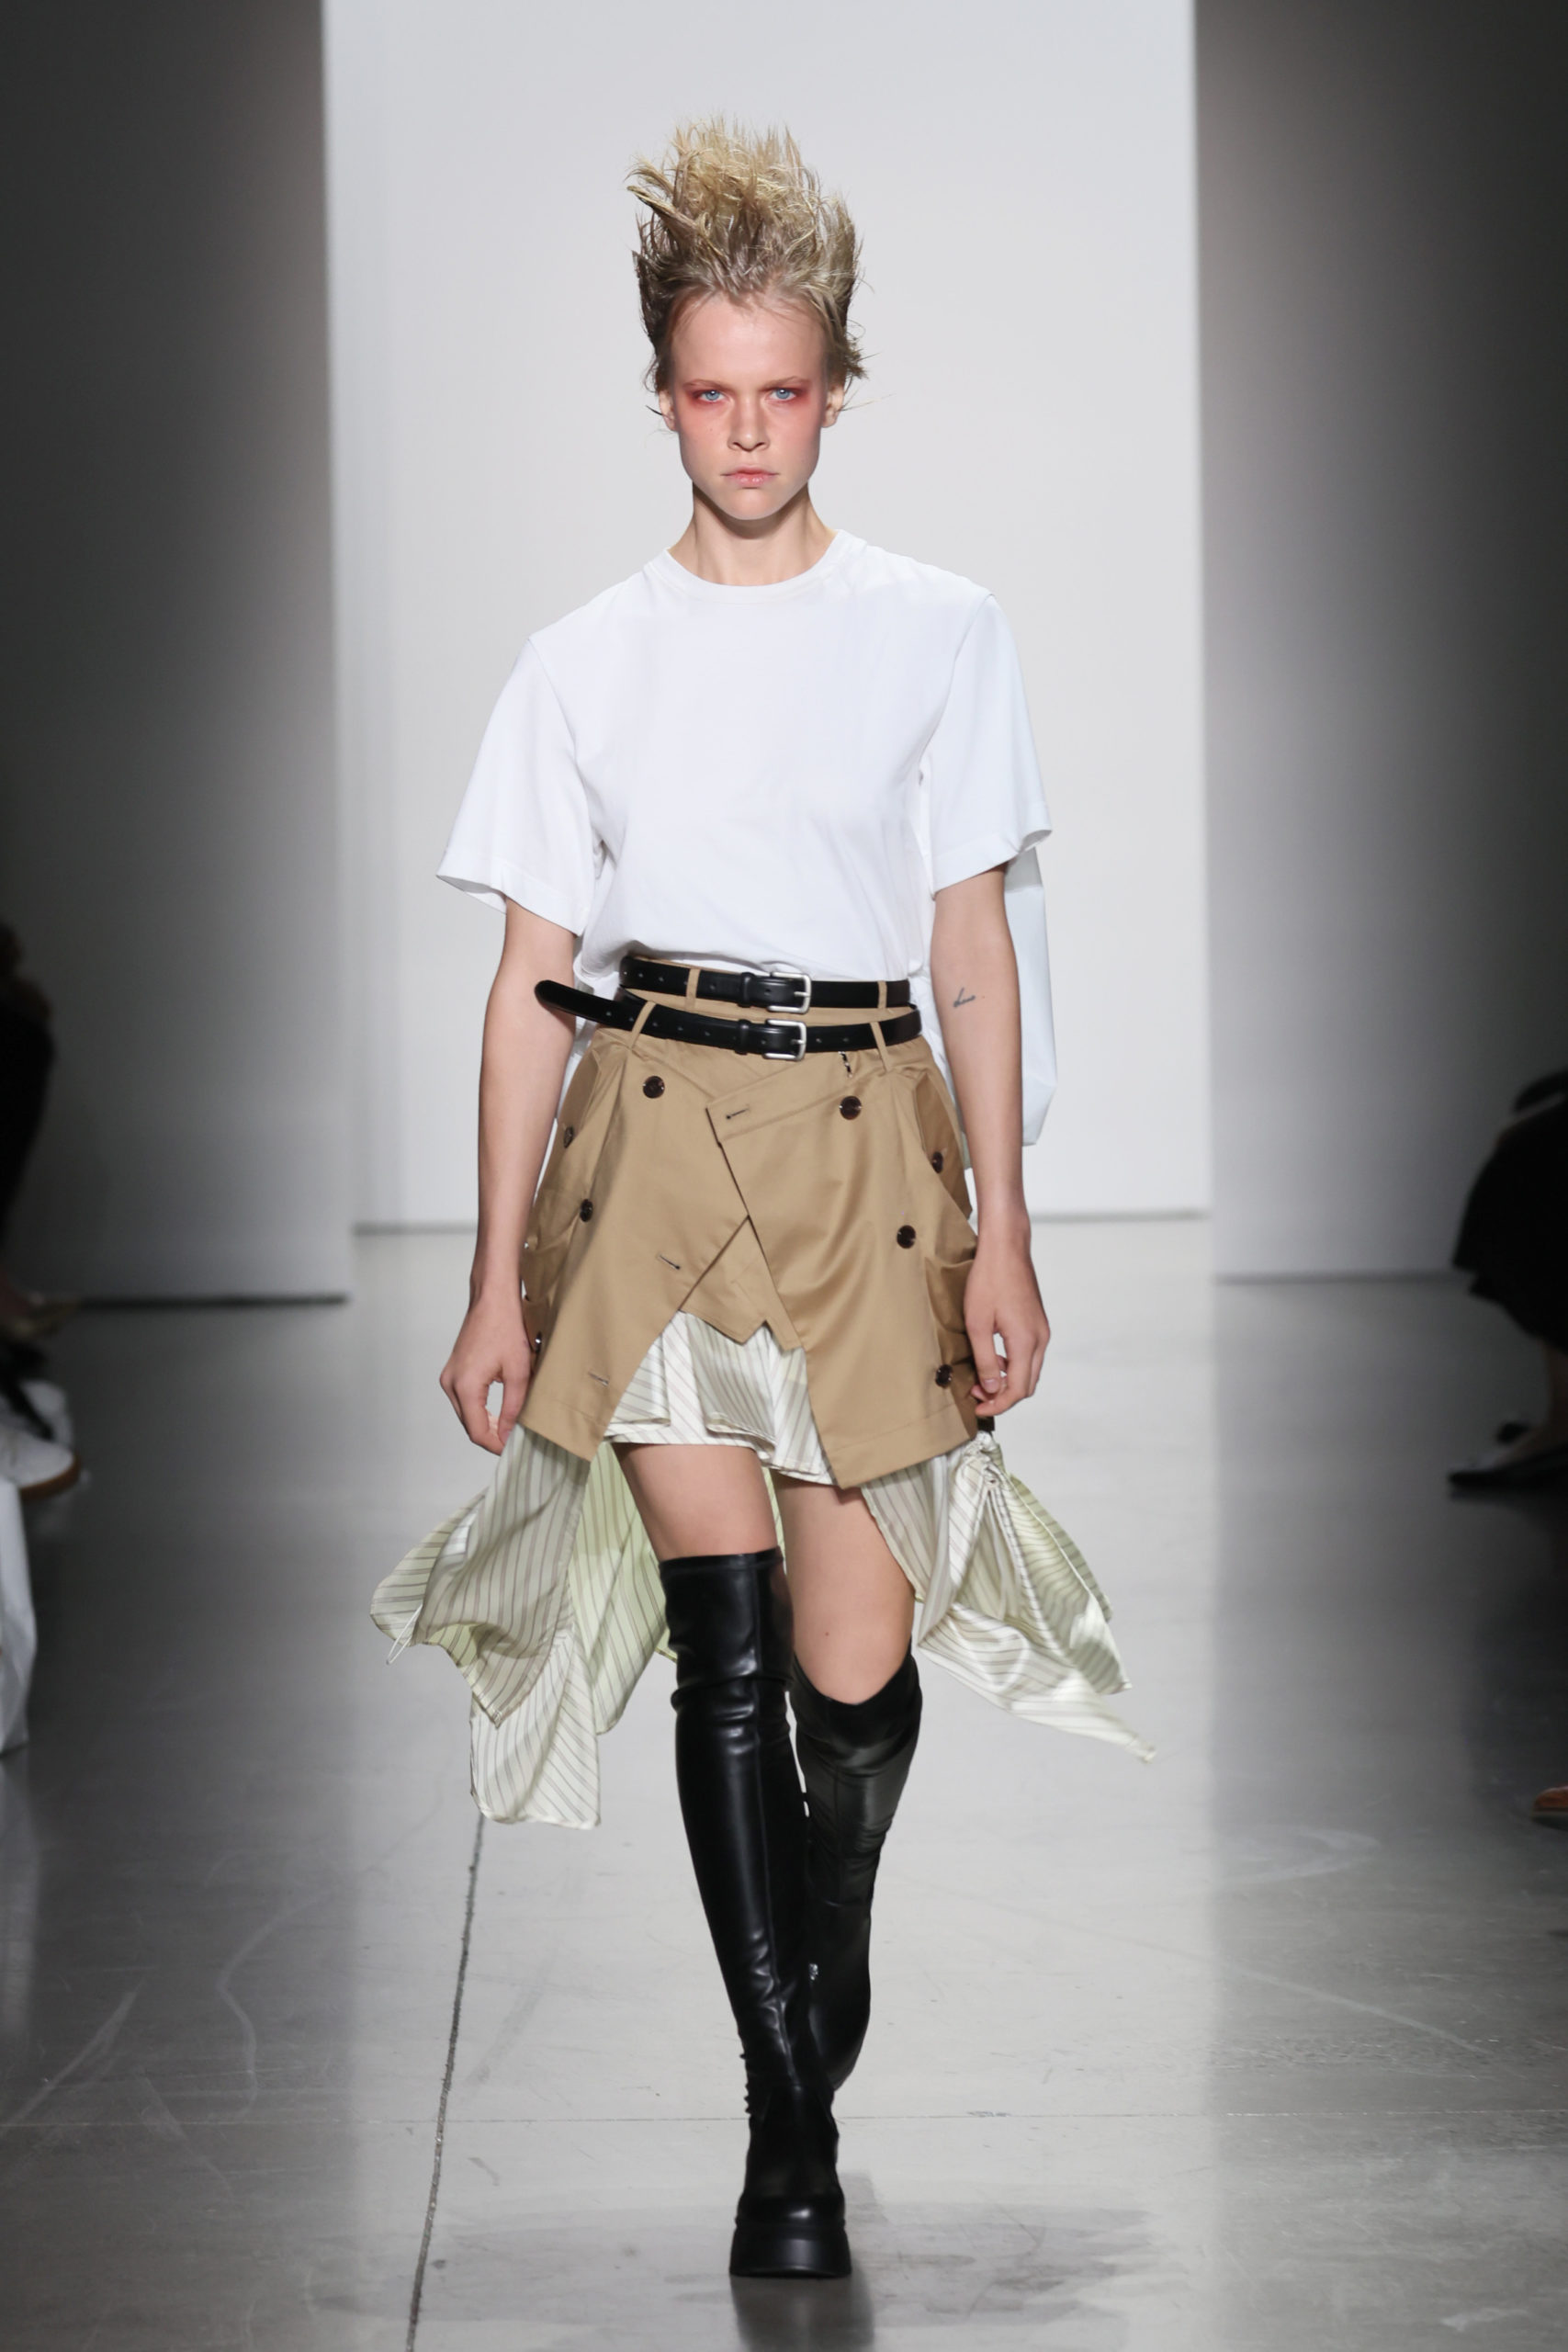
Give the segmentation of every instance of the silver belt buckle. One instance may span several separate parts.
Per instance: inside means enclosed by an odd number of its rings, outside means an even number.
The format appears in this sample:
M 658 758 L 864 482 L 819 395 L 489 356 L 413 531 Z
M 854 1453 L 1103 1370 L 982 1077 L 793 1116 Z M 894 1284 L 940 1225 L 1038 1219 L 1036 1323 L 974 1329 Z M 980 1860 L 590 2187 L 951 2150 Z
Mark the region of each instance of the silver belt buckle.
M 762 1058 L 799 1061 L 803 1058 L 807 1049 L 807 1023 L 803 1020 L 780 1020 L 775 1017 L 762 1024 L 765 1028 L 776 1030 L 792 1030 L 797 1033 L 797 1040 L 793 1048 L 786 1047 L 775 1050 L 771 1046 L 763 1046 Z

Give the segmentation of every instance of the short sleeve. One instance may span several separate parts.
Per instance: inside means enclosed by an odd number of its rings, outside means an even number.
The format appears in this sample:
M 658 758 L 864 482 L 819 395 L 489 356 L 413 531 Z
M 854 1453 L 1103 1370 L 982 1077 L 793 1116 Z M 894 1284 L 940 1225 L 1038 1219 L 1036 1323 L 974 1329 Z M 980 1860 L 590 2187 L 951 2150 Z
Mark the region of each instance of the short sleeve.
M 958 653 L 945 707 L 928 745 L 926 760 L 932 884 L 938 889 L 1010 861 L 1043 839 L 1050 829 L 1016 648 L 998 606 L 988 595 L 977 610 Z
M 438 873 L 442 878 L 495 906 L 512 901 L 580 936 L 590 913 L 595 876 L 593 829 L 568 722 L 538 652 L 530 641 L 502 691 L 485 734 Z

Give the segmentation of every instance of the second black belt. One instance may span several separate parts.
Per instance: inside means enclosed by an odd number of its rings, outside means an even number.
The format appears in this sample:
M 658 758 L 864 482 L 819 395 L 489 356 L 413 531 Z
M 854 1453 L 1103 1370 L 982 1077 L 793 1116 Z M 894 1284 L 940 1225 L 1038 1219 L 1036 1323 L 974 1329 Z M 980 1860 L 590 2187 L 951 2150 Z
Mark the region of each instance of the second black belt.
M 628 953 L 620 960 L 620 989 L 640 993 L 694 995 L 699 1001 L 716 1001 L 773 1013 L 799 1014 L 812 1009 L 881 1011 L 909 1006 L 912 995 L 908 978 L 885 982 L 814 980 L 802 974 L 697 967 L 694 989 L 688 990 L 692 967 Z
M 868 1051 L 876 1046 L 878 1030 L 886 1046 L 903 1044 L 920 1035 L 922 1023 L 918 1007 L 878 1021 L 815 1025 L 795 1018 L 774 1016 L 761 1021 L 717 1019 L 681 1007 L 654 1004 L 641 1023 L 641 1035 L 781 1060 L 800 1060 L 808 1053 Z M 536 983 L 536 997 L 541 1002 L 612 1029 L 629 1032 L 636 1026 L 647 1001 L 624 991 L 612 1001 L 548 979 Z

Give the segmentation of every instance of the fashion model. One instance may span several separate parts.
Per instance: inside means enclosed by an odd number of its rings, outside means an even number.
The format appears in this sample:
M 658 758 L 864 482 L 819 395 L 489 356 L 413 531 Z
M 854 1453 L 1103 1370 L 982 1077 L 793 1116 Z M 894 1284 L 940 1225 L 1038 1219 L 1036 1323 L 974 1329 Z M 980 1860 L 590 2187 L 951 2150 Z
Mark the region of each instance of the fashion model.
M 474 1792 L 493 1819 L 598 1820 L 597 1749 L 656 1646 L 674 1658 L 676 1781 L 698 1887 L 742 2046 L 750 2137 L 729 2266 L 738 2274 L 840 2277 L 850 2267 L 832 2105 L 868 2030 L 873 1885 L 920 1732 L 919 1649 L 1014 1713 L 1138 1746 L 1104 1701 L 1123 1684 L 1102 1598 L 1071 1542 L 1003 1466 L 992 1422 L 1034 1392 L 1050 1333 L 1032 1264 L 1021 1146 L 1043 1114 L 1051 1072 L 1043 916 L 1033 850 L 1048 825 L 1014 647 L 995 601 L 969 582 L 828 528 L 809 495 L 821 442 L 863 367 L 851 322 L 858 239 L 789 139 L 707 122 L 631 178 L 643 209 L 637 268 L 657 402 L 692 485 L 692 517 L 672 548 L 529 641 L 497 705 L 440 871 L 505 912 L 505 941 L 486 1017 L 480 1095 L 479 1219 L 469 1306 L 441 1383 L 473 1442 L 502 1458 L 491 1487 L 413 1552 L 377 1593 L 376 1619 L 395 1638 L 444 1645 L 471 1682 Z

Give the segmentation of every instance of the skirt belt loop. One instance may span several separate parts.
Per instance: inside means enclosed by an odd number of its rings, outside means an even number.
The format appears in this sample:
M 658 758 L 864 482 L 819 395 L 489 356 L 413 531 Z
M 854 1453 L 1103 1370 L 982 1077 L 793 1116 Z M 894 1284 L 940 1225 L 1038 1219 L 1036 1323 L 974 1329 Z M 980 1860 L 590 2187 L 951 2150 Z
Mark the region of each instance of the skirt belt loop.
M 877 982 L 877 1002 L 876 1012 L 870 1023 L 876 1046 L 885 1071 L 890 1071 L 891 1066 L 883 1033 L 882 1023 L 877 1016 L 886 1013 L 887 985 L 885 979 Z

